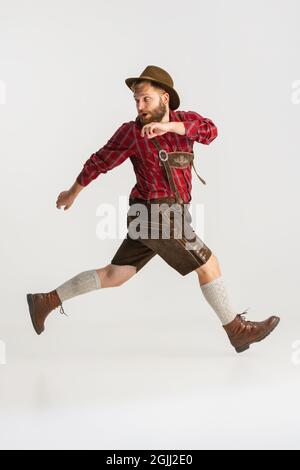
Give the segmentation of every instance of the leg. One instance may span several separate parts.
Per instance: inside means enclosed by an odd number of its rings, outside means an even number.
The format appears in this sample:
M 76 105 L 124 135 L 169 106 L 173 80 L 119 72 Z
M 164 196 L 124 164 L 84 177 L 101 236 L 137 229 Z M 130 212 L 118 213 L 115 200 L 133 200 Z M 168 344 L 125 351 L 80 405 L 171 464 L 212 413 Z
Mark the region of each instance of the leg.
M 195 270 L 198 276 L 200 287 L 205 298 L 219 318 L 223 325 L 229 324 L 236 317 L 237 313 L 231 307 L 225 286 L 218 260 L 216 256 L 212 254 L 206 263 Z
M 97 269 L 97 273 L 100 279 L 101 284 L 103 288 L 120 286 L 123 284 L 136 274 L 137 270 L 136 266 L 126 265 L 117 265 L 109 264 L 103 268 Z
M 27 300 L 32 321 L 35 331 L 40 335 L 44 330 L 44 324 L 48 315 L 59 306 L 64 314 L 62 303 L 76 296 L 81 295 L 100 288 L 120 286 L 129 279 L 136 273 L 136 268 L 130 265 L 120 266 L 114 266 L 110 264 L 105 267 L 97 270 L 92 270 L 84 271 L 71 278 L 55 289 L 47 293 L 27 294 Z
M 206 263 L 201 266 L 195 270 L 197 272 L 199 280 L 200 285 L 202 285 L 208 283 L 221 276 L 221 272 L 218 260 L 214 254 L 212 254 Z
M 120 286 L 132 277 L 136 272 L 136 267 L 129 265 L 118 265 L 108 264 L 107 266 L 94 270 L 85 271 L 77 275 L 56 289 L 61 301 L 69 300 L 68 299 L 91 291 L 96 289 L 110 287 L 115 287 Z
M 196 269 L 198 276 L 201 289 L 207 301 L 219 317 L 232 345 L 233 345 L 238 353 L 242 352 L 248 349 L 251 344 L 262 340 L 272 332 L 279 322 L 279 317 L 273 316 L 261 322 L 256 322 L 246 321 L 242 315 L 235 312 L 231 307 L 217 258 L 213 254 L 208 261 L 202 266 Z
M 31 318 L 35 331 L 40 335 L 44 330 L 44 324 L 47 317 L 53 310 L 60 306 L 62 314 L 64 311 L 61 303 L 71 298 L 100 288 L 115 287 L 120 286 L 127 281 L 152 259 L 156 253 L 152 249 L 148 248 L 139 241 L 130 239 L 130 237 L 126 236 L 110 263 L 105 267 L 94 270 L 85 271 L 78 274 L 53 290 L 47 293 L 27 294 L 27 301 Z

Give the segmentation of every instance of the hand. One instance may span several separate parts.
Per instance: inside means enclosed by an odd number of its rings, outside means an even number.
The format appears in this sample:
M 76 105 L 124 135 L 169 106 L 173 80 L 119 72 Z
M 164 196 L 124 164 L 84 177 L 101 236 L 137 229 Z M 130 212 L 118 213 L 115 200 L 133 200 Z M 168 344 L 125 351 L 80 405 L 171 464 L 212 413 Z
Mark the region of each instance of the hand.
M 151 123 L 144 125 L 141 131 L 141 135 L 142 137 L 153 138 L 153 137 L 162 135 L 170 131 L 171 127 L 169 122 L 162 123 L 160 122 L 151 122 Z
M 76 197 L 76 195 L 72 192 L 69 189 L 68 191 L 64 191 L 60 193 L 57 199 L 56 203 L 56 207 L 60 210 L 61 206 L 65 206 L 64 209 L 65 210 L 69 209 L 73 203 Z

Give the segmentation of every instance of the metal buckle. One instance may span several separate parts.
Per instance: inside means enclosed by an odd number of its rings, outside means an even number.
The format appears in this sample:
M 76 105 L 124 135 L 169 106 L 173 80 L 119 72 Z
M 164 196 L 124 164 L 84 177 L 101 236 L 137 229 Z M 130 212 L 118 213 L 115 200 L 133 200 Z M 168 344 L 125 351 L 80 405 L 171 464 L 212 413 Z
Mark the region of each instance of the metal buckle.
M 168 154 L 165 150 L 161 149 L 159 152 L 159 157 L 161 161 L 167 161 L 168 159 Z M 165 158 L 162 157 L 163 154 L 165 154 Z

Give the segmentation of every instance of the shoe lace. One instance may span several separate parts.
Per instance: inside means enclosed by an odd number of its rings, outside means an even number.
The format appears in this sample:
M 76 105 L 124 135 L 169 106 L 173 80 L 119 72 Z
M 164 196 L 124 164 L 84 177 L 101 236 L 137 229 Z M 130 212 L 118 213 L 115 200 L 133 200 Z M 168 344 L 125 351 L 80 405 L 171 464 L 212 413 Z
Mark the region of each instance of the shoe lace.
M 241 314 L 238 314 L 242 322 L 246 324 L 248 323 L 252 323 L 250 322 L 248 320 L 247 321 L 244 315 L 247 315 L 248 311 L 251 307 L 246 308 Z

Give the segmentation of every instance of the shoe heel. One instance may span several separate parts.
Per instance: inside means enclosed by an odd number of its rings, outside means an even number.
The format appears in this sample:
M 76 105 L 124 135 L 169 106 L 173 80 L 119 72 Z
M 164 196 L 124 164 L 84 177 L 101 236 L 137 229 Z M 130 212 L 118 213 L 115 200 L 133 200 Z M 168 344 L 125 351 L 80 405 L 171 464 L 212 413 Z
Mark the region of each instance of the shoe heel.
M 43 332 L 39 330 L 38 329 L 34 319 L 33 312 L 33 307 L 32 294 L 27 294 L 26 297 L 27 297 L 27 301 L 29 309 L 30 316 L 32 324 L 36 333 L 39 335 Z
M 248 345 L 244 346 L 241 347 L 237 348 L 236 347 L 236 352 L 239 353 L 243 352 L 249 349 L 250 346 Z

